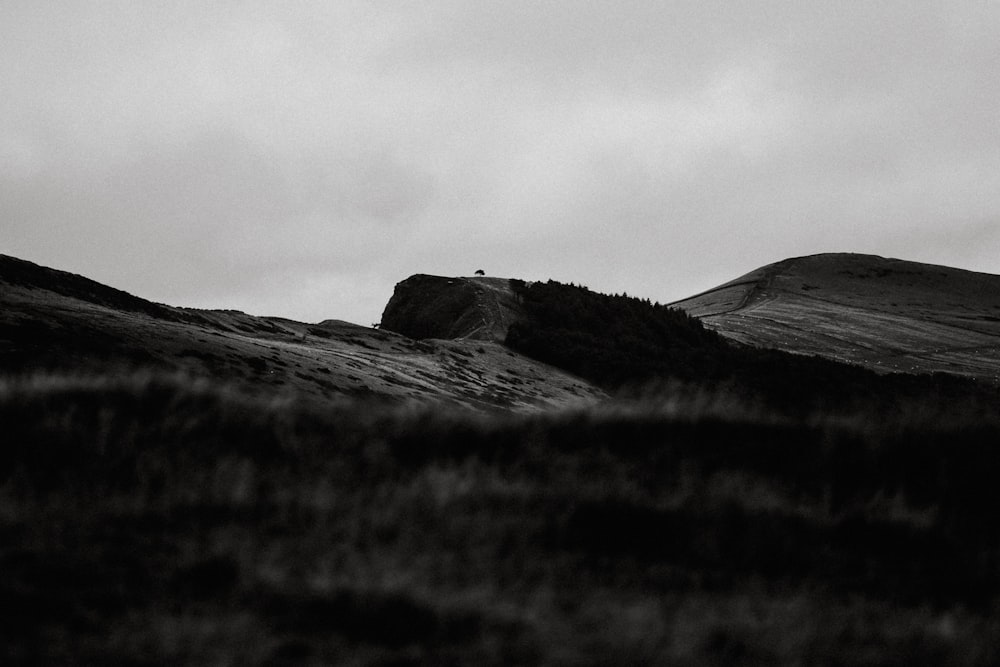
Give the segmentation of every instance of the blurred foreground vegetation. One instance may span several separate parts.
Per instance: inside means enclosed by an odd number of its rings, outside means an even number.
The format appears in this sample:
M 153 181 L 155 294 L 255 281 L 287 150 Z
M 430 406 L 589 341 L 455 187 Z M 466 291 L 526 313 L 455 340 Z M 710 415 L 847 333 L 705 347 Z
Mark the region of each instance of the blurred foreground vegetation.
M 899 399 L 892 405 L 794 414 L 748 406 L 724 391 L 675 382 L 643 398 L 579 410 L 526 415 L 489 415 L 354 402 L 320 408 L 286 398 L 262 398 L 204 380 L 142 373 L 83 377 L 40 375 L 0 382 L 0 664 L 20 664 L 594 664 L 809 664 L 986 665 L 1000 662 L 1000 418 L 961 401 Z

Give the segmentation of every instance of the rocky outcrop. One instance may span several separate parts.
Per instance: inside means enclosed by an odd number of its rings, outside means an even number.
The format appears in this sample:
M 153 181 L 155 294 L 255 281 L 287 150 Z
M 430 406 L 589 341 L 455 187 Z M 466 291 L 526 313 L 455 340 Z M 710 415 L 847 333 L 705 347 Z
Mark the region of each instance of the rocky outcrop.
M 517 299 L 507 279 L 480 277 L 451 278 L 421 274 L 416 274 L 397 284 L 393 294 L 383 313 L 380 327 L 416 339 L 468 339 L 504 342 L 510 324 L 521 317 Z

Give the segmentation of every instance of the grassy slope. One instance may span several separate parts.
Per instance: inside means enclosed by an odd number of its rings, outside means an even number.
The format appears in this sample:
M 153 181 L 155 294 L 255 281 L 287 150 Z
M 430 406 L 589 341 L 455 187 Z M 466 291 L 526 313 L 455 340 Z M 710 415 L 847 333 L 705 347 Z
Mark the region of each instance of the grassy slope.
M 940 371 L 995 381 L 1000 380 L 1000 276 L 864 255 L 830 254 L 791 259 L 765 267 L 715 289 L 673 304 L 700 318 L 708 326 L 737 341 L 799 353 L 815 354 L 881 371 L 928 372 Z
M 5 664 L 87 662 L 95 664 L 511 664 L 995 664 L 1000 553 L 998 493 L 1000 421 L 953 413 L 941 420 L 916 404 L 892 421 L 861 414 L 849 419 L 787 421 L 681 390 L 654 403 L 531 416 L 497 416 L 375 408 L 318 412 L 303 404 L 270 401 L 186 377 L 145 376 L 79 379 L 44 377 L 0 385 L 0 428 L 6 437 L 0 460 L 0 652 Z
M 418 342 L 392 333 L 332 320 L 314 325 L 276 318 L 261 318 L 234 311 L 207 311 L 176 308 L 152 303 L 77 276 L 0 255 L 0 373 L 30 372 L 40 368 L 91 371 L 117 367 L 147 366 L 245 384 L 260 392 L 305 394 L 322 401 L 358 397 L 380 397 L 386 400 L 448 403 L 486 408 L 531 408 L 591 401 L 604 394 L 559 370 L 519 356 L 493 342 L 449 341 Z

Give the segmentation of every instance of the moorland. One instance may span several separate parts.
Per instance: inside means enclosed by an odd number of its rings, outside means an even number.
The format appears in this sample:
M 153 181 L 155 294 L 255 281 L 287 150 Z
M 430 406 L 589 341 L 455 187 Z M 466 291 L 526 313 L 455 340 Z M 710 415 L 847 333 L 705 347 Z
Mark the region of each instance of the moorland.
M 0 258 L 0 433 L 0 654 L 5 664 L 808 664 L 989 665 L 1000 659 L 1000 486 L 1000 420 L 989 346 L 965 354 L 948 372 L 923 373 L 843 353 L 870 314 L 894 302 L 896 322 L 934 320 L 919 339 L 911 327 L 885 326 L 877 340 L 897 353 L 925 359 L 935 326 L 951 326 L 990 335 L 993 313 L 981 289 L 958 289 L 951 269 L 847 255 L 822 257 L 822 272 L 798 262 L 798 280 L 825 291 L 823 298 L 855 313 L 835 336 L 792 346 L 815 316 L 770 270 L 741 280 L 742 297 L 720 288 L 673 307 L 554 282 L 418 276 L 399 283 L 378 329 L 331 321 L 311 325 L 226 311 L 199 311 L 155 304 L 82 278 L 11 258 Z M 738 329 L 728 321 L 763 297 L 771 310 Z M 871 299 L 845 274 L 864 270 Z M 781 337 L 780 309 L 797 317 Z M 810 327 L 829 336 L 835 317 Z M 729 314 L 705 301 L 730 299 Z M 896 298 L 906 285 L 910 309 Z

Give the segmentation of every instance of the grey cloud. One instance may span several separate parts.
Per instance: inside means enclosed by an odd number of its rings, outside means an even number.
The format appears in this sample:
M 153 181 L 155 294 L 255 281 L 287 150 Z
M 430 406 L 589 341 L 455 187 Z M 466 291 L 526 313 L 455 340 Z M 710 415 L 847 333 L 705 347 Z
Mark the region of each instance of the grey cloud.
M 96 273 L 111 282 L 127 284 L 149 297 L 172 302 L 207 301 L 198 294 L 217 295 L 216 305 L 225 305 L 221 298 L 245 284 L 264 280 L 270 272 L 288 274 L 288 267 L 299 267 L 306 276 L 322 264 L 338 269 L 364 269 L 392 235 L 393 229 L 417 217 L 435 191 L 422 174 L 397 163 L 391 154 L 344 151 L 313 155 L 296 162 L 278 160 L 231 132 L 202 132 L 170 151 L 142 151 L 125 162 L 93 171 L 42 171 L 30 179 L 0 183 L 7 240 L 14 248 L 31 246 L 32 239 L 49 238 L 60 251 L 54 257 L 62 266 L 75 266 L 77 253 L 105 259 Z M 153 267 L 155 271 L 135 273 L 137 267 Z
M 572 1 L 480 3 L 438 2 L 167 3 L 16 3 L 0 30 L 0 132 L 0 230 L 6 251 L 94 276 L 152 298 L 184 304 L 226 306 L 316 320 L 328 317 L 374 322 L 395 282 L 414 272 L 467 273 L 482 267 L 494 274 L 563 279 L 668 301 L 785 256 L 825 251 L 855 251 L 990 266 L 982 247 L 995 238 L 947 232 L 998 219 L 1000 197 L 1000 137 L 995 121 L 1000 89 L 992 83 L 1000 50 L 1000 9 L 989 3 L 821 3 L 629 2 L 612 5 Z

